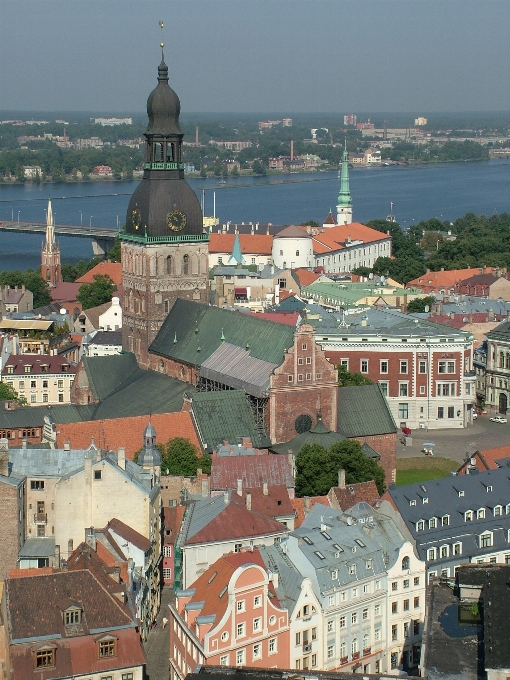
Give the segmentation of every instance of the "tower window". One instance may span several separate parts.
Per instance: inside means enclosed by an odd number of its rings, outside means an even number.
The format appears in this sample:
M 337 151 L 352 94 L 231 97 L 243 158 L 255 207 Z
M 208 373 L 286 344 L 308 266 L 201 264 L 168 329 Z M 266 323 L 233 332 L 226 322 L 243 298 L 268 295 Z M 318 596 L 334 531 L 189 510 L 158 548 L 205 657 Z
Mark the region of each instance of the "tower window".
M 170 256 L 169 255 L 166 259 L 166 273 L 168 274 L 172 274 L 173 268 L 172 257 Z
M 189 273 L 189 257 L 188 255 L 184 255 L 183 258 L 183 273 L 184 275 L 188 275 Z

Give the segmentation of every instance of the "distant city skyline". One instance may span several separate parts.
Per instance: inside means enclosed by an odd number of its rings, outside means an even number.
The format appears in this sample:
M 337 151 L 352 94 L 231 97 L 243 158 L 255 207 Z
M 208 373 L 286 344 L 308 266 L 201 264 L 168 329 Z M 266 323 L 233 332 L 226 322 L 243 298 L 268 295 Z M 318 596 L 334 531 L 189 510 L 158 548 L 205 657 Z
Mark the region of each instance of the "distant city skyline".
M 171 84 L 180 97 L 183 112 L 204 113 L 226 112 L 247 113 L 258 111 L 340 113 L 367 111 L 421 112 L 508 111 L 510 95 L 508 26 L 510 22 L 509 0 L 301 0 L 173 0 L 117 0 L 81 0 L 0 0 L 0 104 L 3 110 L 52 111 L 142 112 L 148 94 L 155 84 L 161 53 L 159 19 L 164 21 L 163 37 Z

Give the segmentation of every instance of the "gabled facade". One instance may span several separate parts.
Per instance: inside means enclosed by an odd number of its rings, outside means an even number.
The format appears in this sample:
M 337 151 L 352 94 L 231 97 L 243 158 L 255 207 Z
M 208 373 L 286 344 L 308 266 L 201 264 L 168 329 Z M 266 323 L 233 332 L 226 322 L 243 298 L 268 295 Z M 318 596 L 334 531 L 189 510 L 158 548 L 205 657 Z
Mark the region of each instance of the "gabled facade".
M 198 579 L 186 590 L 177 590 L 174 604 L 170 604 L 170 680 L 182 680 L 197 664 L 225 666 L 276 667 L 289 667 L 289 628 L 288 613 L 279 603 L 274 586 L 257 549 L 251 551 L 225 555 L 219 559 Z

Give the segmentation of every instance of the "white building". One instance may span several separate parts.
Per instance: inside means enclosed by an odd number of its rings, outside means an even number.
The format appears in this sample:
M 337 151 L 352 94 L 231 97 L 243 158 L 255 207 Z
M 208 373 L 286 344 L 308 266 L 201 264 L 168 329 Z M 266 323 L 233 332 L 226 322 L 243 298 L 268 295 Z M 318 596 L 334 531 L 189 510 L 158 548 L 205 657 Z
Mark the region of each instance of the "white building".
M 314 262 L 312 236 L 306 231 L 295 226 L 291 225 L 274 236 L 272 248 L 272 258 L 275 266 L 281 269 L 313 268 Z

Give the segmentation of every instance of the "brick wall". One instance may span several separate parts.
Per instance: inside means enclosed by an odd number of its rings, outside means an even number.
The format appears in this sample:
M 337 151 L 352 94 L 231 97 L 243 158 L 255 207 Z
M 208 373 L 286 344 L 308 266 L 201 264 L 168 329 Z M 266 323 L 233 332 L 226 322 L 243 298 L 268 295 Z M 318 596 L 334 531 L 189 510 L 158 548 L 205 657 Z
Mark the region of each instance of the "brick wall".
M 289 441 L 296 435 L 295 422 L 300 415 L 308 415 L 315 426 L 318 416 L 321 412 L 324 424 L 335 432 L 337 424 L 337 404 L 338 382 L 336 369 L 327 359 L 323 350 L 315 343 L 313 327 L 303 323 L 294 335 L 294 344 L 288 351 L 281 366 L 276 369 L 271 379 L 269 406 L 268 410 L 270 439 L 273 444 Z
M 385 434 L 362 437 L 356 437 L 362 446 L 366 442 L 372 449 L 378 453 L 381 457 L 378 463 L 385 471 L 385 484 L 387 485 L 396 479 L 396 445 L 397 437 L 396 433 Z
M 182 490 L 185 489 L 191 494 L 200 494 L 206 497 L 209 495 L 209 475 L 203 474 L 199 470 L 196 477 L 186 477 L 179 475 L 162 475 L 160 480 L 161 498 L 161 503 L 162 507 L 169 507 L 171 501 L 178 505 L 181 503 L 181 498 Z
M 23 540 L 23 532 L 22 523 L 19 522 L 20 513 L 23 518 L 23 487 L 21 487 L 21 498 L 19 498 L 19 486 L 8 483 L 4 479 L 0 477 L 0 516 L 2 520 L 0 524 L 0 581 L 4 580 L 7 576 L 8 570 L 16 568 L 17 564 L 18 552 L 21 547 Z

